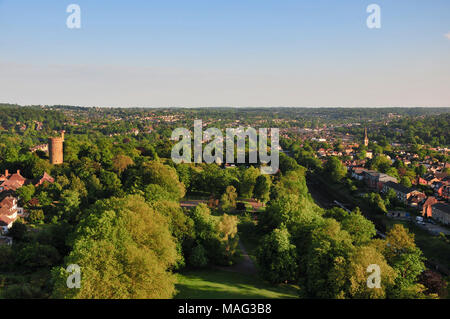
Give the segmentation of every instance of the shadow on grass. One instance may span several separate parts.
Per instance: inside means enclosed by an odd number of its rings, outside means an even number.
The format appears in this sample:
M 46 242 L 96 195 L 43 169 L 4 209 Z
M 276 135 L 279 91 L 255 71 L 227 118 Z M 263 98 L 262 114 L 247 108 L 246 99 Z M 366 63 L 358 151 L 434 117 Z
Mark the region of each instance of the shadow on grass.
M 254 299 L 277 298 L 285 298 L 287 299 L 298 298 L 299 294 L 299 288 L 291 285 L 272 285 L 263 281 L 255 275 L 247 275 L 219 270 L 200 270 L 186 272 L 182 274 L 178 274 L 178 282 L 176 286 L 178 293 L 175 298 L 180 299 L 194 299 L 198 298 L 205 299 Z

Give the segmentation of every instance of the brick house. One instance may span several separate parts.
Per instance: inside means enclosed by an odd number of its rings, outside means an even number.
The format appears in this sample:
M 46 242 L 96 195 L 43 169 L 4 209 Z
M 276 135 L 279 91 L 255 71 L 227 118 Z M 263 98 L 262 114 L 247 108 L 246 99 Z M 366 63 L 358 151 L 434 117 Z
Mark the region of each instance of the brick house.
M 53 183 L 55 179 L 46 173 L 45 173 L 39 178 L 35 180 L 31 180 L 26 178 L 21 175 L 19 170 L 14 174 L 10 174 L 7 169 L 4 174 L 0 175 L 0 195 L 1 193 L 0 202 L 0 232 L 7 233 L 17 219 L 18 215 L 22 215 L 24 213 L 23 208 L 17 206 L 18 200 L 14 193 L 21 187 L 25 185 L 32 184 L 37 187 L 45 183 Z
M 422 216 L 425 217 L 431 218 L 432 216 L 432 205 L 433 205 L 439 202 L 438 201 L 435 197 L 431 196 L 429 196 L 422 205 L 422 210 L 421 208 L 422 214 Z
M 19 170 L 14 174 L 10 174 L 7 169 L 4 174 L 0 176 L 0 193 L 7 191 L 14 192 L 21 187 L 28 184 L 32 184 L 37 187 L 45 183 L 46 182 L 50 183 L 54 183 L 54 178 L 45 172 L 43 173 L 42 177 L 35 180 L 31 180 L 26 178 L 21 175 Z
M 395 182 L 389 181 L 385 183 L 384 183 L 382 191 L 383 193 L 387 193 L 390 189 L 394 190 L 397 196 L 397 199 L 403 203 L 406 204 L 411 195 L 415 192 L 413 189 L 404 186 Z
M 427 179 L 426 181 L 424 178 L 423 178 L 419 176 L 413 181 L 413 184 L 420 185 L 428 185 Z
M 17 172 L 13 174 L 9 174 L 9 170 L 6 170 L 4 175 L 0 176 L 0 192 L 7 191 L 15 191 L 26 183 L 27 179 L 22 176 L 21 177 L 20 170 L 17 170 Z
M 370 170 L 368 170 L 363 172 L 364 176 L 364 179 L 369 187 L 373 188 L 381 192 L 385 183 L 390 182 L 396 183 L 398 182 L 396 178 L 383 173 L 380 173 L 376 171 Z
M 0 229 L 3 234 L 6 234 L 12 226 L 18 217 L 19 209 L 17 205 L 18 200 L 15 197 L 9 196 L 3 199 L 0 203 Z
M 446 225 L 450 225 L 450 205 L 448 204 L 442 203 L 438 203 L 432 206 L 432 218 Z
M 49 175 L 45 172 L 44 172 L 43 176 L 39 179 L 33 183 L 36 187 L 41 185 L 45 183 L 46 182 L 51 184 L 55 182 L 54 178 Z

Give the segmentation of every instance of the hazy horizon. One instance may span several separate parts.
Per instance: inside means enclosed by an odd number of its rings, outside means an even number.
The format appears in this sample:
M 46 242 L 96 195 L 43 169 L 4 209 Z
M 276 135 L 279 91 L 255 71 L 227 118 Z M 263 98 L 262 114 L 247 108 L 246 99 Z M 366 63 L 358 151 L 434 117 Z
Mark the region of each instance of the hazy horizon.
M 89 108 L 113 108 L 136 109 L 186 109 L 209 108 L 220 108 L 255 109 L 290 108 L 294 108 L 324 109 L 328 108 L 333 109 L 344 109 L 348 108 L 353 109 L 363 108 L 368 109 L 389 109 L 396 108 L 400 109 L 407 108 L 421 108 L 446 109 L 450 109 L 450 106 L 367 106 L 369 107 L 361 106 L 222 106 L 218 105 L 208 106 L 172 106 L 174 107 L 166 106 L 95 106 L 78 105 L 58 104 L 21 104 L 5 102 L 0 101 L 0 104 L 11 105 L 16 105 L 20 107 L 35 107 L 39 106 L 44 107 L 66 107 Z

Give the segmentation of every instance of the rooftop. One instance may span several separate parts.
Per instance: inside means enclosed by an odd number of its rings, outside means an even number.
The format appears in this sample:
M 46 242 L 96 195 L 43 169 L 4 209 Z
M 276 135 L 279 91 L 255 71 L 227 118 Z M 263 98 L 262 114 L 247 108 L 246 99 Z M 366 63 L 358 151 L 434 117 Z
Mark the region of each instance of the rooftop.
M 438 203 L 434 205 L 433 204 L 433 208 L 437 209 L 447 214 L 450 214 L 450 205 L 448 204 L 442 203 Z
M 384 184 L 388 187 L 400 192 L 404 193 L 405 194 L 411 193 L 414 190 L 411 188 L 409 188 L 397 183 L 390 181 Z

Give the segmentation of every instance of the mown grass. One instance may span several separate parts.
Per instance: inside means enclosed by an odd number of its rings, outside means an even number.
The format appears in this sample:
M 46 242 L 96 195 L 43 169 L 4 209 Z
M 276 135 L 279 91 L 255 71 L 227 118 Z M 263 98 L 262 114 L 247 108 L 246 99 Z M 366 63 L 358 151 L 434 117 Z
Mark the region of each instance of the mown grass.
M 180 299 L 267 299 L 286 299 L 299 298 L 300 290 L 298 286 L 285 284 L 277 285 L 270 284 L 259 277 L 256 273 L 252 275 L 217 269 L 207 269 L 203 270 L 192 270 L 177 274 L 178 282 L 176 286 L 178 293 L 175 298 Z M 256 223 L 251 219 L 250 214 L 237 213 L 239 220 L 238 230 L 240 239 L 247 251 L 250 257 L 255 263 L 255 253 L 261 236 L 256 230 Z
M 212 269 L 203 270 L 189 271 L 177 274 L 178 282 L 176 286 L 178 293 L 175 297 L 177 299 L 267 299 L 289 299 L 298 298 L 299 294 L 299 287 L 291 285 L 272 285 L 262 280 L 256 275 L 251 275 L 228 271 Z

